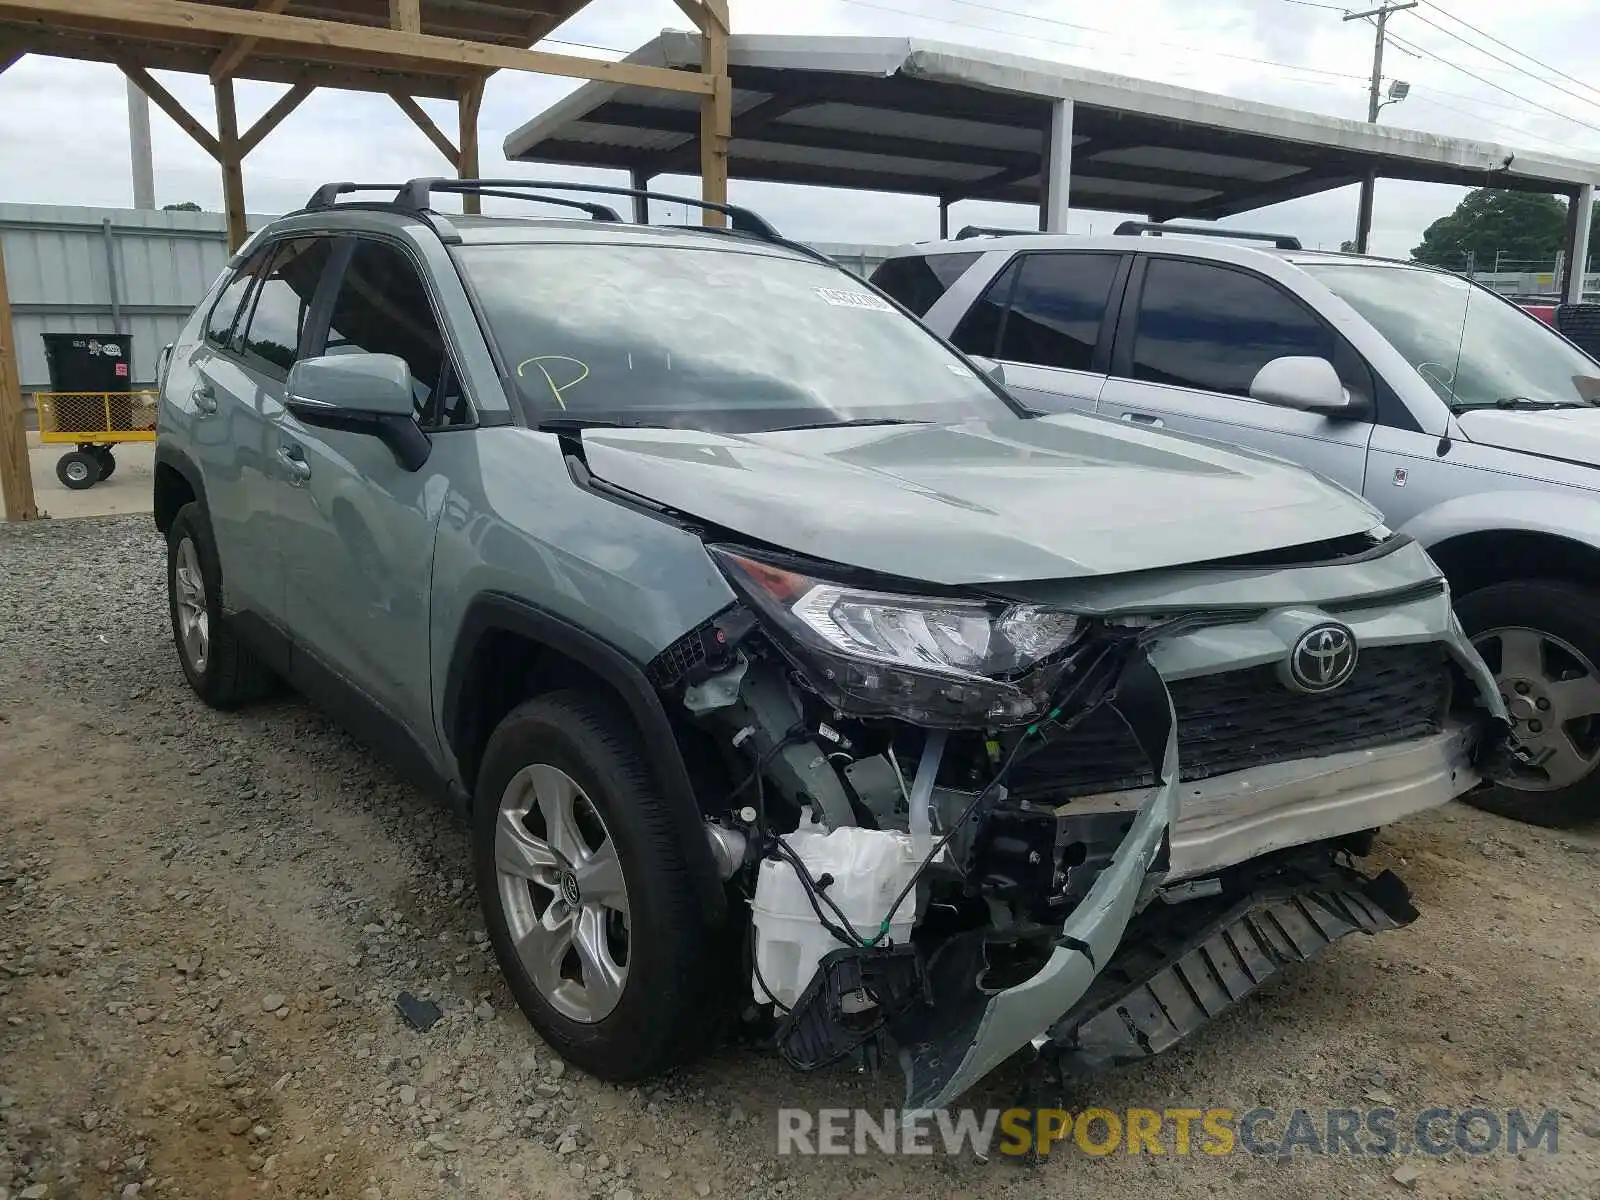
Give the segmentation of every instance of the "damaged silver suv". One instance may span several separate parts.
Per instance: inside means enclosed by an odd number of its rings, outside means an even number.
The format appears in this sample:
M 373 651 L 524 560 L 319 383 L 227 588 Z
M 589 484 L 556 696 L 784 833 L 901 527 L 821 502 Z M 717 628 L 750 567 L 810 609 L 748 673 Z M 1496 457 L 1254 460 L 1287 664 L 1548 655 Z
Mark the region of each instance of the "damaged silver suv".
M 634 225 L 567 183 L 418 180 L 376 202 L 343 199 L 375 188 L 330 184 L 239 251 L 172 349 L 162 383 L 154 510 L 168 542 L 171 621 L 181 669 L 206 703 L 237 706 L 281 678 L 310 695 L 395 764 L 469 811 L 484 919 L 511 990 L 536 1030 L 567 1059 L 606 1080 L 638 1079 L 700 1053 L 730 1017 L 767 1034 L 797 1068 L 899 1053 L 913 1113 L 944 1105 L 1020 1049 L 1041 1068 L 1083 1073 L 1158 1052 L 1333 938 L 1400 926 L 1415 916 L 1403 883 L 1352 868 L 1376 827 L 1458 796 L 1499 765 L 1504 718 L 1495 686 L 1455 620 L 1440 571 L 1360 499 L 1284 462 L 1087 416 L 1029 417 L 990 378 L 870 287 L 734 207 L 729 230 Z M 472 190 L 583 210 L 557 219 L 444 216 L 433 198 Z

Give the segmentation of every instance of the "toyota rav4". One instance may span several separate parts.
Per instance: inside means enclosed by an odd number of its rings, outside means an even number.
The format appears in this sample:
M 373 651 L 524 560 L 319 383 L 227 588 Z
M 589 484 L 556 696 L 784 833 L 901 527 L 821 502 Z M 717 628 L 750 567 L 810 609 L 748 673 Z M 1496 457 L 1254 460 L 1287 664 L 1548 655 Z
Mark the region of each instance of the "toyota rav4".
M 1033 420 L 981 371 L 872 288 L 734 207 L 729 229 L 634 226 L 569 185 L 419 180 L 376 202 L 345 198 L 372 189 L 333 184 L 250 239 L 200 306 L 166 361 L 160 404 L 155 521 L 168 540 L 171 623 L 181 668 L 204 702 L 230 708 L 282 678 L 317 700 L 392 763 L 469 813 L 483 917 L 510 988 L 536 1030 L 574 1064 L 610 1081 L 643 1077 L 702 1051 L 726 1014 L 768 1034 L 796 1067 L 899 1051 L 913 1112 L 945 1104 L 1013 1053 L 1032 1046 L 1042 1065 L 1085 1072 L 1159 1051 L 1335 937 L 1402 925 L 1415 916 L 1402 883 L 1349 866 L 1374 828 L 1472 789 L 1499 746 L 1503 711 L 1491 678 L 1455 620 L 1446 583 L 1426 554 L 1354 495 L 1281 461 L 1078 414 Z M 480 190 L 582 208 L 575 218 L 444 216 L 436 195 Z

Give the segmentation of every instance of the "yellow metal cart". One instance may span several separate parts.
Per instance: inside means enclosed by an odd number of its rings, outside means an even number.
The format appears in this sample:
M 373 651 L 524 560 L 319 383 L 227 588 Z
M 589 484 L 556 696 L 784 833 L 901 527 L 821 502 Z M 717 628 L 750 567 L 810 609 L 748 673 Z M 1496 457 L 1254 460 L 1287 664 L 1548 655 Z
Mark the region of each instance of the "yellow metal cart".
M 41 443 L 75 446 L 58 460 L 56 471 L 59 481 L 70 490 L 84 490 L 111 476 L 116 466 L 112 446 L 123 443 L 155 440 L 157 393 L 153 391 L 121 392 L 36 392 Z

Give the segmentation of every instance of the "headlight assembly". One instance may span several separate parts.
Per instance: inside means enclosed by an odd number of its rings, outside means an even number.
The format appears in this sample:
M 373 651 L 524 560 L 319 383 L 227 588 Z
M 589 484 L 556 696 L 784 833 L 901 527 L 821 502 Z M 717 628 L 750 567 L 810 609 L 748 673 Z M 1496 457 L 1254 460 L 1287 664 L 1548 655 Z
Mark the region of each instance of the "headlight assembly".
M 808 575 L 725 548 L 713 547 L 711 553 L 735 586 L 761 615 L 822 698 L 835 708 L 858 715 L 892 714 L 929 727 L 1023 724 L 1041 714 L 1083 628 L 1082 620 L 1070 613 L 1033 606 L 878 592 Z

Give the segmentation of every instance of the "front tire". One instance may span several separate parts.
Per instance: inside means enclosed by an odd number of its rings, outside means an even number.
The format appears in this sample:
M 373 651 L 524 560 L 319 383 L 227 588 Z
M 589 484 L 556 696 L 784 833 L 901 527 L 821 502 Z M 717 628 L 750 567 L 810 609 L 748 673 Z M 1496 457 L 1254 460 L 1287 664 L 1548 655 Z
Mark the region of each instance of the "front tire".
M 610 1083 L 642 1080 L 703 1053 L 711 1039 L 717 932 L 706 927 L 688 857 L 680 847 L 669 803 L 648 766 L 633 724 L 615 704 L 588 692 L 564 691 L 535 698 L 512 711 L 491 734 L 477 782 L 472 821 L 476 882 L 490 940 L 513 995 L 537 1032 L 562 1058 Z
M 167 532 L 169 605 L 174 642 L 183 671 L 192 689 L 209 707 L 227 710 L 260 697 L 269 690 L 272 678 L 267 668 L 241 643 L 222 612 L 220 571 L 208 519 L 199 504 L 192 502 L 180 508 Z
M 1600 815 L 1600 592 L 1563 582 L 1521 581 L 1496 584 L 1466 595 L 1456 605 L 1460 620 L 1494 674 L 1513 722 L 1513 737 L 1541 763 L 1529 777 L 1498 783 L 1462 797 L 1467 803 L 1497 814 L 1545 827 L 1567 827 Z

